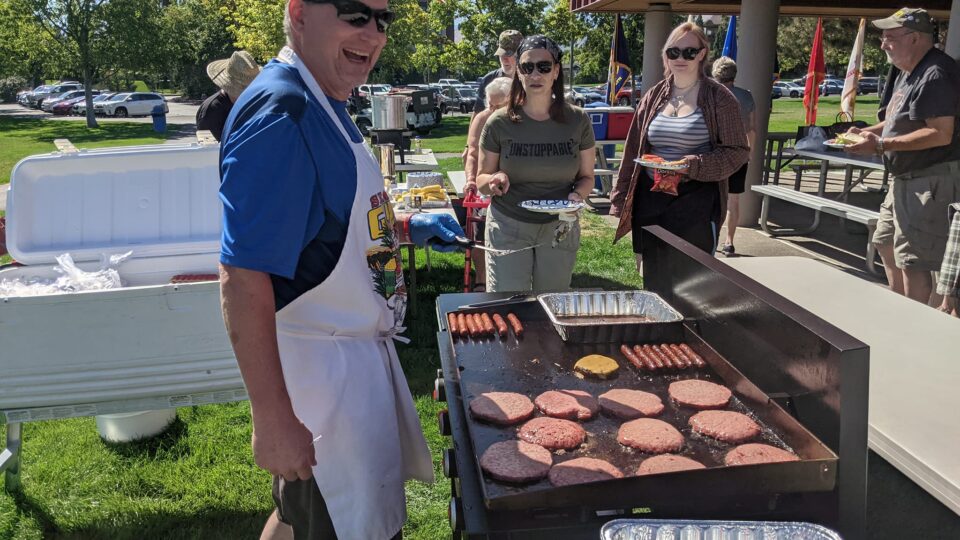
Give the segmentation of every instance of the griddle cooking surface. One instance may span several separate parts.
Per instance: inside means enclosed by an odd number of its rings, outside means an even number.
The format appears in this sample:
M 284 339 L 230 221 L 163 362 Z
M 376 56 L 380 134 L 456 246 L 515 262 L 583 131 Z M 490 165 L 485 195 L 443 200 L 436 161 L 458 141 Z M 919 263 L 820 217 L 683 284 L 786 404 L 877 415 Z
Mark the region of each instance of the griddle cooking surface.
M 497 338 L 454 340 L 454 354 L 460 373 L 461 393 L 476 459 L 494 442 L 516 439 L 519 425 L 503 427 L 473 419 L 468 410 L 470 401 L 486 391 L 511 391 L 526 395 L 532 400 L 547 390 L 573 389 L 586 391 L 596 397 L 613 388 L 627 388 L 645 391 L 659 396 L 665 405 L 664 413 L 656 417 L 676 427 L 685 438 L 684 448 L 679 453 L 711 467 L 723 467 L 723 455 L 735 446 L 694 434 L 688 424 L 689 418 L 699 411 L 677 405 L 670 400 L 667 389 L 672 381 L 697 378 L 731 387 L 711 368 L 675 370 L 654 374 L 637 370 L 619 352 L 619 344 L 568 344 L 562 341 L 537 304 L 525 304 L 509 307 L 524 322 L 525 336 L 517 340 L 512 331 L 503 341 Z M 599 412 L 593 419 L 580 423 L 587 432 L 587 441 L 577 450 L 554 452 L 554 464 L 578 457 L 590 457 L 607 460 L 629 477 L 633 475 L 641 462 L 652 455 L 620 445 L 615 438 L 623 421 Z M 573 364 L 586 354 L 604 354 L 617 360 L 620 366 L 617 376 L 607 380 L 578 378 L 573 371 Z M 502 497 L 555 489 L 546 479 L 536 483 L 516 486 L 489 480 L 484 476 L 484 493 L 488 503 Z M 762 428 L 762 436 L 750 441 L 769 444 L 792 451 L 782 438 L 735 397 L 726 409 L 750 415 Z M 686 340 L 695 351 L 706 357 L 704 345 Z M 465 310 L 506 314 L 508 309 L 498 307 L 484 310 Z M 604 483 L 615 484 L 624 480 Z

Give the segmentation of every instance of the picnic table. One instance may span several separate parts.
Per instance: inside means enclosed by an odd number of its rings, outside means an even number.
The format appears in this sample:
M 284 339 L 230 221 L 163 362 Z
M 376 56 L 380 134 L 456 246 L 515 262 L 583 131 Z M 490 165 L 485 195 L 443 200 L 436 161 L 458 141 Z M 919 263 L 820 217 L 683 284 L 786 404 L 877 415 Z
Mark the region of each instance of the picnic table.
M 879 156 L 871 155 L 861 155 L 835 150 L 802 150 L 794 149 L 796 156 L 820 161 L 820 175 L 818 185 L 818 196 L 824 196 L 830 163 L 842 164 L 846 166 L 843 195 L 844 197 L 855 184 L 862 182 L 871 170 L 885 171 L 885 164 Z M 861 173 L 856 183 L 852 182 L 853 168 L 861 168 Z
M 433 151 L 429 149 L 424 149 L 422 153 L 413 153 L 413 151 L 406 151 L 404 154 L 404 163 L 401 163 L 399 153 L 395 153 L 395 170 L 398 172 L 431 172 L 439 169 L 439 165 L 437 160 Z
M 954 512 L 960 514 L 960 434 L 954 415 L 960 370 L 956 346 L 960 330 L 960 320 L 816 260 L 799 257 L 724 258 L 730 266 L 870 346 L 868 446 Z

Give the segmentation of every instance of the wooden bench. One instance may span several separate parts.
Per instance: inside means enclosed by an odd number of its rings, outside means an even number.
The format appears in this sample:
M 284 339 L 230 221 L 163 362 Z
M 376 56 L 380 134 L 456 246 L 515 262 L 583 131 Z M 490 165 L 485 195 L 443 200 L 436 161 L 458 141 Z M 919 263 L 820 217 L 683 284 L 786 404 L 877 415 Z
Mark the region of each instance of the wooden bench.
M 763 196 L 761 209 L 760 224 L 763 231 L 772 236 L 809 234 L 819 227 L 821 212 L 823 212 L 866 225 L 868 230 L 866 252 L 866 267 L 871 274 L 880 275 L 874 263 L 876 248 L 872 240 L 879 216 L 878 212 L 862 208 L 816 195 L 793 190 L 786 187 L 770 185 L 755 185 L 750 188 L 755 192 Z M 779 199 L 815 210 L 814 222 L 808 227 L 803 229 L 791 229 L 785 228 L 773 229 L 768 222 L 771 197 Z

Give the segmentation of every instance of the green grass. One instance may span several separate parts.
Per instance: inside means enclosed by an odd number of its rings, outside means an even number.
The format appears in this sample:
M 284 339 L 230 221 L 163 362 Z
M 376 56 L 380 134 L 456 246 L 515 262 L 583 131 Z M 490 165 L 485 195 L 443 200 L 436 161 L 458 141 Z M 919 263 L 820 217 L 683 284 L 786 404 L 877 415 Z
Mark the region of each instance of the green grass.
M 0 117 L 0 185 L 8 183 L 13 166 L 19 161 L 28 156 L 56 151 L 53 139 L 66 138 L 79 148 L 89 148 L 162 143 L 171 131 L 176 131 L 179 126 L 169 125 L 167 134 L 156 133 L 150 124 L 128 123 L 102 123 L 98 129 L 88 129 L 84 121 L 47 121 L 40 119 L 35 119 Z
M 469 128 L 470 116 L 445 116 L 440 126 L 432 130 L 429 135 L 422 136 L 424 147 L 432 149 L 436 153 L 461 153 L 464 149 Z
M 255 539 L 272 508 L 269 476 L 254 465 L 250 451 L 250 420 L 247 402 L 178 409 L 178 420 L 167 434 L 143 443 L 110 445 L 100 442 L 93 418 L 28 423 L 24 426 L 23 491 L 15 495 L 0 493 L 0 538 L 22 540 L 46 538 L 109 539 Z M 413 482 L 407 484 L 409 518 L 404 533 L 405 539 L 422 540 L 449 538 L 446 510 L 450 491 L 449 483 L 440 470 L 440 453 L 450 442 L 439 435 L 435 414 L 446 405 L 433 402 L 430 396 L 439 359 L 436 346 L 436 319 L 433 308 L 436 295 L 461 291 L 463 255 L 432 253 L 432 271 L 425 271 L 424 251 L 418 250 L 418 312 L 408 316 L 408 334 L 412 344 L 399 346 L 399 352 L 434 459 L 438 481 L 431 485 Z M 575 287 L 634 288 L 640 284 L 628 240 L 612 247 L 612 229 L 597 216 L 589 214 L 584 217 L 582 243 L 573 281 Z

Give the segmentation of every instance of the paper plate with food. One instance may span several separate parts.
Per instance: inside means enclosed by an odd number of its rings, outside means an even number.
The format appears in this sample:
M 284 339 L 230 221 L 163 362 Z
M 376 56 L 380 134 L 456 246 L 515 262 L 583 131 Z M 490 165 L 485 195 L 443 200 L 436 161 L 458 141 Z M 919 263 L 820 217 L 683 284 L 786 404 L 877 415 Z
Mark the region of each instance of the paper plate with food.
M 572 212 L 577 211 L 585 207 L 585 203 L 568 200 L 561 200 L 527 200 L 520 203 L 521 208 L 534 212 L 555 214 L 565 212 Z
M 864 138 L 862 135 L 850 133 L 838 134 L 835 138 L 824 141 L 824 146 L 836 149 L 843 149 L 849 146 L 862 142 Z
M 634 160 L 636 162 L 642 166 L 658 170 L 674 171 L 686 169 L 688 165 L 683 159 L 673 161 L 669 161 L 659 156 L 652 154 L 645 154 Z

